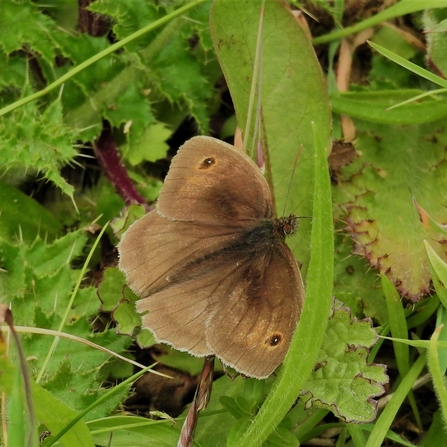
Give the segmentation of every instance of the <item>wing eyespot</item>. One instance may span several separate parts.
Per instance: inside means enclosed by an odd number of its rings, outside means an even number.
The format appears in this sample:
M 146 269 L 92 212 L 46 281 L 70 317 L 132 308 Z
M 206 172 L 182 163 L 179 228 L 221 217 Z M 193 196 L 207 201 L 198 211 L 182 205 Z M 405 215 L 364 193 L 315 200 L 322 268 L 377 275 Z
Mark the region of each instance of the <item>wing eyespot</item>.
M 275 333 L 271 335 L 265 340 L 265 344 L 269 345 L 271 347 L 275 347 L 281 344 L 283 340 L 283 338 L 282 334 L 278 333 Z
M 203 159 L 199 167 L 199 169 L 208 169 L 212 167 L 212 166 L 216 164 L 216 161 L 215 157 L 211 157 L 211 156 L 209 157 L 205 157 L 207 158 Z

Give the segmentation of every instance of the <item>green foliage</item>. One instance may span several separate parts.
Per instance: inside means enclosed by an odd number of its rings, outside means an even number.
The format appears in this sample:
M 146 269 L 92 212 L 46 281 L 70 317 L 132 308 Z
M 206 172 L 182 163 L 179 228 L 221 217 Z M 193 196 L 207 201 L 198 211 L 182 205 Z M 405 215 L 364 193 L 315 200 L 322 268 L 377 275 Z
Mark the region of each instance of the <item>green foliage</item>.
M 428 261 L 422 241 L 428 239 L 438 254 L 445 256 L 443 245 L 445 236 L 424 227 L 421 223 L 416 209 L 413 203 L 413 197 L 438 221 L 445 221 L 446 217 L 445 210 L 438 205 L 446 200 L 443 187 L 445 174 L 444 147 L 447 141 L 443 121 L 417 126 L 388 126 L 356 121 L 358 132 L 357 147 L 363 155 L 343 171 L 336 198 L 349 222 L 349 227 L 356 244 L 356 252 L 363 254 L 369 262 L 381 272 L 385 272 L 395 282 L 399 281 L 398 288 L 402 295 L 412 300 L 416 300 L 429 290 L 430 273 Z
M 366 422 L 374 420 L 376 413 L 375 403 L 370 398 L 383 394 L 383 386 L 388 380 L 382 365 L 368 365 L 367 358 L 368 350 L 377 340 L 377 336 L 369 321 L 352 321 L 348 308 L 336 308 L 330 320 L 316 365 L 305 387 L 306 407 L 312 403 L 332 410 L 342 419 L 348 421 Z
M 77 136 L 77 132 L 65 126 L 63 121 L 61 100 L 57 99 L 47 107 L 44 111 L 40 111 L 34 102 L 15 111 L 7 119 L 0 122 L 0 150 L 2 154 L 2 160 L 0 164 L 0 170 L 7 178 L 12 175 L 17 176 L 21 179 L 25 179 L 27 175 L 34 175 L 41 173 L 49 180 L 53 182 L 65 193 L 72 196 L 75 189 L 60 175 L 60 169 L 67 163 L 73 160 L 77 152 L 73 146 L 73 142 Z M 24 91 L 28 91 L 28 86 L 25 86 Z
M 37 237 L 31 244 L 21 241 L 11 243 L 4 240 L 0 241 L 0 254 L 4 269 L 0 283 L 2 296 L 8 297 L 9 304 L 13 312 L 16 324 L 58 330 L 80 271 L 72 268 L 72 264 L 83 252 L 87 239 L 82 229 L 68 234 L 49 245 Z M 101 365 L 109 359 L 107 354 L 97 352 L 90 347 L 68 340 L 63 339 L 59 343 L 50 363 L 44 372 L 44 385 L 53 395 L 73 408 L 80 409 L 97 399 L 105 390 L 100 388 L 101 382 L 106 378 L 101 375 Z M 88 338 L 92 341 L 120 353 L 129 346 L 130 340 L 115 337 L 114 330 L 94 333 L 89 322 L 97 314 L 98 304 L 95 287 L 87 287 L 79 291 L 68 314 L 68 322 L 64 329 L 71 334 Z M 32 355 L 32 360 L 29 365 L 36 374 L 41 370 L 52 341 L 50 337 L 33 334 L 23 338 L 23 344 L 26 355 Z M 107 414 L 120 402 L 118 398 L 114 401 L 108 402 L 108 406 L 100 410 L 96 416 Z

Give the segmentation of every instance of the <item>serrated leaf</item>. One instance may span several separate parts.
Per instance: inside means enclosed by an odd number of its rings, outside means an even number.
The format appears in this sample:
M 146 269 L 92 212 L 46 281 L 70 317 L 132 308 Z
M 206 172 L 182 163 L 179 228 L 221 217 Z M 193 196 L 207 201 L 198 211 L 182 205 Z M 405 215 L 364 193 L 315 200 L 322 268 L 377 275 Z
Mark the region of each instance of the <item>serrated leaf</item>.
M 150 331 L 146 329 L 142 329 L 138 334 L 136 338 L 136 340 L 139 346 L 143 348 L 149 347 L 157 343 L 153 335 Z
M 142 88 L 132 83 L 117 95 L 104 111 L 104 114 L 115 127 L 119 127 L 123 123 L 130 123 L 128 135 L 130 149 L 132 149 L 134 145 L 138 145 L 144 137 L 144 132 L 151 128 L 150 124 L 154 123 L 155 119 L 152 112 L 148 97 L 144 95 Z M 143 158 L 135 163 L 130 162 L 135 165 L 145 159 Z
M 63 229 L 61 224 L 54 215 L 36 201 L 32 199 L 13 186 L 0 182 L 0 239 L 13 240 L 18 240 L 21 238 L 26 241 L 31 242 L 38 235 L 46 239 L 52 239 Z
M 197 122 L 203 134 L 207 134 L 209 127 L 206 105 L 212 94 L 211 86 L 203 74 L 201 65 L 197 61 L 186 49 L 185 39 L 179 33 L 180 19 L 178 19 L 165 28 L 163 38 L 168 40 L 160 49 L 160 41 L 157 45 L 158 50 L 154 55 L 152 47 L 142 54 L 147 65 L 151 67 L 151 71 L 148 75 L 159 91 L 171 102 L 181 102 L 189 109 L 191 114 Z M 170 36 L 166 35 L 166 30 L 170 31 Z M 149 52 L 150 58 L 146 57 Z
M 124 274 L 116 267 L 111 267 L 105 270 L 103 280 L 98 290 L 98 294 L 103 304 L 101 310 L 112 312 L 112 316 L 117 324 L 117 332 L 120 334 L 125 334 L 133 336 L 141 326 L 141 315 L 137 313 L 134 302 L 140 298 L 126 286 Z M 155 341 L 152 334 L 142 346 L 151 346 Z M 143 341 L 141 332 L 139 338 L 140 342 Z M 150 345 L 146 344 L 150 341 Z
M 7 55 L 15 51 L 20 50 L 25 46 L 41 54 L 48 63 L 52 64 L 55 57 L 55 53 L 54 48 L 47 43 L 51 40 L 51 34 L 55 28 L 54 22 L 48 15 L 40 14 L 39 7 L 35 4 L 28 1 L 19 2 L 3 2 L 0 17 L 0 46 Z
M 100 378 L 98 374 L 99 366 L 93 369 L 87 370 L 83 368 L 82 372 L 71 364 L 69 357 L 65 357 L 62 361 L 58 369 L 45 384 L 45 388 L 52 393 L 52 395 L 70 407 L 79 411 L 83 410 L 93 403 L 108 391 L 106 388 L 101 388 Z M 96 407 L 85 416 L 83 420 L 92 420 L 109 415 L 123 400 L 129 392 L 130 387 L 128 387 L 121 392 L 115 395 L 110 399 Z M 96 362 L 100 366 L 100 358 Z
M 333 292 L 336 299 L 342 302 L 349 308 L 357 318 L 370 317 L 378 320 L 381 325 L 385 324 L 389 318 L 386 309 L 386 305 L 376 273 L 371 270 L 366 260 L 358 256 L 352 255 L 353 245 L 353 241 L 346 235 L 342 236 L 336 233 L 335 238 L 336 247 L 335 251 L 334 274 L 334 288 Z
M 33 269 L 35 275 L 39 277 L 48 276 L 56 272 L 61 268 L 69 266 L 74 259 L 81 254 L 87 240 L 86 236 L 82 229 L 68 234 L 50 244 L 45 243 L 43 240 L 37 239 L 30 248 L 27 253 L 26 262 L 29 267 Z
M 47 107 L 45 111 L 41 114 L 35 103 L 31 103 L 12 112 L 4 119 L 0 121 L 0 151 L 2 155 L 0 163 L 0 172 L 6 172 L 10 170 L 19 170 L 25 173 L 28 171 L 33 174 L 41 173 L 63 191 L 66 195 L 72 196 L 74 190 L 60 174 L 60 169 L 72 160 L 77 154 L 72 143 L 76 135 L 75 131 L 66 127 L 63 121 L 61 101 L 58 99 Z
M 152 22 L 159 18 L 160 14 L 157 8 L 153 5 L 145 1 L 139 0 L 135 0 L 129 3 L 125 0 L 104 0 L 100 2 L 93 2 L 89 7 L 90 11 L 110 16 L 114 19 L 114 23 L 113 30 L 118 39 L 122 39 L 137 31 Z M 148 36 L 130 44 L 127 48 L 131 51 L 134 51 L 143 44 L 147 44 Z
M 369 353 L 368 348 L 372 346 L 377 339 L 377 334 L 373 329 L 369 320 L 360 321 L 351 319 L 350 311 L 346 308 L 336 307 L 332 317 L 329 321 L 322 347 L 318 357 L 316 366 L 302 392 L 307 407 L 314 405 L 331 410 L 339 417 L 348 422 L 370 422 L 375 418 L 377 410 L 377 403 L 374 398 L 384 393 L 383 384 L 388 382 L 383 365 L 368 365 L 367 358 Z
M 202 72 L 203 68 L 202 62 L 194 57 L 189 48 L 188 39 L 199 28 L 204 32 L 207 24 L 194 23 L 184 19 L 175 19 L 156 35 L 150 34 L 126 46 L 126 51 L 137 52 L 144 62 L 143 66 L 150 67 L 145 73 L 149 82 L 149 87 L 157 91 L 155 97 L 161 96 L 165 101 L 181 103 L 185 109 L 182 115 L 188 111 L 196 120 L 203 133 L 207 133 L 209 127 L 206 106 L 206 102 L 213 95 L 212 86 Z M 157 9 L 143 0 L 134 0 L 130 6 L 126 0 L 95 2 L 89 9 L 114 17 L 116 21 L 114 31 L 122 38 L 138 30 L 162 16 L 164 12 L 162 8 Z
M 141 315 L 136 312 L 135 306 L 135 302 L 139 299 L 128 287 L 124 287 L 123 292 L 123 298 L 118 307 L 114 311 L 112 315 L 118 326 L 118 332 L 123 334 L 134 335 L 135 329 L 141 326 Z
M 170 146 L 165 142 L 173 133 L 161 123 L 156 123 L 146 127 L 141 133 L 140 139 L 136 142 L 129 141 L 129 149 L 125 156 L 129 160 L 130 164 L 134 166 L 144 161 L 154 162 L 158 160 L 166 158 L 167 152 Z
M 17 310 L 24 311 L 31 319 L 34 312 L 36 296 L 36 280 L 39 288 L 39 279 L 50 277 L 66 269 L 68 272 L 70 262 L 80 254 L 87 239 L 80 230 L 69 234 L 55 241 L 49 245 L 37 237 L 29 246 L 26 241 L 19 241 L 12 243 L 0 240 L 0 252 L 3 270 L 0 274 L 1 281 L 0 286 L 4 293 L 3 297 L 8 299 L 13 306 L 15 306 L 14 299 L 19 298 L 30 299 L 30 306 L 19 305 Z M 56 288 L 50 293 L 49 284 L 43 284 L 44 294 L 41 299 L 54 303 L 55 297 L 68 293 L 74 283 L 70 284 L 70 277 L 66 276 L 62 284 L 56 279 Z M 25 324 L 19 319 L 15 322 L 19 324 Z M 54 304 L 49 305 L 53 308 Z
M 0 78 L 0 88 L 9 87 L 13 86 L 17 89 L 21 88 L 25 83 L 27 72 L 27 64 L 24 59 L 13 55 L 8 56 L 0 52 L 0 65 L 2 68 L 2 75 Z M 6 93 L 12 94 L 12 92 L 5 89 L 2 93 L 2 97 L 0 99 L 0 104 L 11 102 L 16 99 L 18 99 L 15 95 L 11 97 L 9 102 Z
M 125 275 L 116 267 L 107 267 L 104 271 L 101 283 L 97 292 L 98 296 L 102 303 L 101 310 L 105 312 L 112 312 L 119 304 L 122 298 L 123 287 L 125 283 Z
M 19 241 L 15 244 L 0 241 L 0 251 L 4 269 L 1 273 L 1 286 L 5 294 L 1 296 L 13 310 L 16 324 L 52 329 L 58 329 L 80 272 L 71 268 L 72 261 L 81 254 L 87 239 L 83 231 L 79 230 L 47 244 L 38 237 L 29 245 L 24 241 Z M 45 370 L 46 387 L 55 396 L 78 410 L 84 408 L 97 399 L 103 377 L 100 369 L 101 365 L 109 359 L 109 355 L 78 342 L 63 338 L 59 340 L 57 348 Z M 107 347 L 118 352 L 125 350 L 132 342 L 132 338 L 116 337 L 115 328 L 93 334 L 90 319 L 97 314 L 100 303 L 93 287 L 87 287 L 78 291 L 72 306 L 69 310 L 65 331 Z M 29 364 L 34 374 L 39 373 L 53 340 L 51 337 L 34 334 L 23 336 L 23 349 L 30 358 Z M 97 417 L 106 415 L 123 399 L 123 394 L 114 396 L 94 412 Z
M 430 290 L 430 273 L 426 251 L 422 242 L 425 238 L 443 260 L 447 259 L 445 244 L 445 236 L 420 224 L 418 212 L 413 203 L 413 198 L 438 222 L 446 222 L 447 213 L 442 204 L 446 202 L 447 196 L 444 186 L 447 166 L 444 162 L 444 148 L 447 143 L 445 121 L 417 126 L 389 126 L 355 121 L 358 133 L 357 148 L 362 155 L 349 166 L 342 169 L 339 186 L 334 189 L 334 197 L 346 214 L 343 219 L 347 222 L 347 229 L 356 243 L 355 252 L 365 257 L 369 263 L 394 282 L 401 296 L 416 301 Z

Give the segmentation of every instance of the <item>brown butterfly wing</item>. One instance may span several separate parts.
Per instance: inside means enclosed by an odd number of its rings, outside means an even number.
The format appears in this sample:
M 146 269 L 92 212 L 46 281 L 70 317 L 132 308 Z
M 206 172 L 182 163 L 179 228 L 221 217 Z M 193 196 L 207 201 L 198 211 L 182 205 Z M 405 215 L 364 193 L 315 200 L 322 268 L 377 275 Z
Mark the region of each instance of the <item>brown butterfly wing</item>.
M 205 342 L 205 321 L 212 294 L 198 284 L 196 280 L 203 281 L 196 274 L 187 287 L 175 288 L 179 283 L 186 280 L 186 266 L 193 265 L 211 253 L 218 251 L 219 247 L 228 245 L 234 236 L 224 226 L 213 226 L 209 229 L 205 226 L 169 220 L 159 215 L 158 211 L 152 211 L 137 221 L 127 230 L 118 246 L 120 255 L 119 266 L 126 276 L 127 283 L 134 292 L 143 299 L 136 304 L 139 312 L 150 311 L 149 315 L 143 316 L 143 327 L 151 329 L 158 340 L 167 342 L 181 350 L 187 350 L 200 357 L 211 353 Z M 168 333 L 158 331 L 158 323 L 163 324 Z M 206 270 L 200 273 L 206 277 Z M 182 274 L 184 279 L 179 281 Z M 207 266 L 206 262 L 201 266 Z
M 128 284 L 143 299 L 137 302 L 138 312 L 150 311 L 143 318 L 143 327 L 149 328 L 159 340 L 198 356 L 216 354 L 225 363 L 250 376 L 261 378 L 268 376 L 283 359 L 289 345 L 293 330 L 301 310 L 303 288 L 296 262 L 287 246 L 280 240 L 271 237 L 264 240 L 258 238 L 255 251 L 252 244 L 243 242 L 251 231 L 272 217 L 272 199 L 267 183 L 252 160 L 234 147 L 208 137 L 197 137 L 184 144 L 174 159 L 159 198 L 158 209 L 145 216 L 129 228 L 119 245 L 121 270 L 125 272 Z
M 186 222 L 173 221 L 161 216 L 156 210 L 147 214 L 130 226 L 123 236 L 118 246 L 120 255 L 119 264 L 120 269 L 125 273 L 128 285 L 139 297 L 145 297 L 159 290 L 172 286 L 172 278 L 184 274 L 187 265 L 191 265 L 217 251 L 223 246 L 230 244 L 234 237 L 234 230 L 229 230 L 223 226 L 211 226 Z
M 191 139 L 184 144 L 173 159 L 158 201 L 158 209 L 163 216 L 178 220 L 200 222 L 234 227 L 237 226 L 252 225 L 251 220 L 273 216 L 273 209 L 271 193 L 267 183 L 253 160 L 243 152 L 228 144 L 210 137 L 200 136 Z
M 266 246 L 265 251 L 241 266 L 238 282 L 231 287 L 224 296 L 220 296 L 216 309 L 207 325 L 206 340 L 208 345 L 225 364 L 250 377 L 267 378 L 282 362 L 290 344 L 292 336 L 301 312 L 304 300 L 304 289 L 297 264 L 289 248 L 282 242 L 273 247 Z
M 196 356 L 215 354 L 226 364 L 249 376 L 263 378 L 271 374 L 282 361 L 289 346 L 293 331 L 300 314 L 303 300 L 302 292 L 303 288 L 297 265 L 288 247 L 282 241 L 276 244 L 266 243 L 253 252 L 249 244 L 242 243 L 235 251 L 234 240 L 219 238 L 215 247 L 203 247 L 199 252 L 188 250 L 189 256 L 185 256 L 185 250 L 178 248 L 178 239 L 172 235 L 181 235 L 183 241 L 203 243 L 201 228 L 189 223 L 170 221 L 152 212 L 136 223 L 142 222 L 137 234 L 143 233 L 145 241 L 153 241 L 159 236 L 158 230 L 162 231 L 163 244 L 156 268 L 160 272 L 149 288 L 145 274 L 149 268 L 137 260 L 132 269 L 126 261 L 123 265 L 128 268 L 128 282 L 143 299 L 137 302 L 137 310 L 142 313 L 149 311 L 143 317 L 143 326 L 150 329 L 158 341 L 167 343 L 180 350 L 187 351 Z M 139 251 L 146 249 L 136 242 L 137 259 Z M 174 256 L 165 256 L 165 250 L 169 250 Z M 193 229 L 197 229 L 197 237 L 192 236 Z

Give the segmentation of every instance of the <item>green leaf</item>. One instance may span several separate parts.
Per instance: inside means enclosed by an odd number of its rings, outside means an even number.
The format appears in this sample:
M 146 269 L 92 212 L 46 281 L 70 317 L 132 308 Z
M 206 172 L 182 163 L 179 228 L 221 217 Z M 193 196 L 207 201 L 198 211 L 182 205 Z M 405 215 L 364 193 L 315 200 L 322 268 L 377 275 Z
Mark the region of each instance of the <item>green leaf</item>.
M 0 105 L 11 102 L 17 98 L 17 92 L 15 92 L 10 89 L 4 89 L 4 87 L 13 87 L 16 89 L 20 89 L 25 83 L 27 76 L 27 63 L 23 58 L 12 55 L 8 56 L 0 52 L 0 63 L 2 67 L 2 75 L 0 78 L 0 87 L 2 90 L 2 94 L 0 100 Z M 8 99 L 7 93 L 11 96 Z
M 173 133 L 161 123 L 156 123 L 146 127 L 141 133 L 141 136 L 138 142 L 130 145 L 129 150 L 126 155 L 126 157 L 133 166 L 134 166 L 144 161 L 154 162 L 161 159 L 166 158 L 169 147 L 166 141 Z
M 425 239 L 424 242 L 430 264 L 430 266 L 436 291 L 445 309 L 447 309 L 447 264 L 436 252 L 428 242 Z
M 153 335 L 150 331 L 146 329 L 142 329 L 138 334 L 136 337 L 136 340 L 139 346 L 143 348 L 149 347 L 155 344 L 157 344 Z
M 105 312 L 113 312 L 120 303 L 122 297 L 123 287 L 125 283 L 125 275 L 116 267 L 107 267 L 104 271 L 101 283 L 98 289 L 98 296 L 102 303 L 101 309 Z
M 235 420 L 239 415 L 242 420 L 244 415 L 235 399 L 239 396 L 245 396 L 245 380 L 239 376 L 233 380 L 226 376 L 222 376 L 213 382 L 213 389 L 211 394 L 211 398 L 206 410 L 201 413 L 199 420 L 195 438 L 198 444 L 204 447 L 226 447 L 228 442 L 227 437 L 235 424 Z
M 159 11 L 155 6 L 140 0 L 135 0 L 130 3 L 123 0 L 105 0 L 98 2 L 94 2 L 89 5 L 89 10 L 93 12 L 103 14 L 111 17 L 114 21 L 113 31 L 120 40 L 139 30 L 145 26 L 157 20 L 161 15 Z M 137 47 L 147 43 L 148 37 L 144 37 L 136 42 L 131 42 L 126 48 L 131 51 L 136 51 Z
M 30 426 L 28 418 L 30 417 L 29 411 L 27 413 L 24 405 L 25 399 L 22 378 L 20 370 L 17 368 L 15 375 L 12 390 L 9 397 L 8 408 L 9 423 L 7 435 L 10 445 L 25 446 L 33 447 L 38 445 L 38 439 L 32 439 L 31 444 L 28 443 Z M 36 432 L 35 427 L 32 427 L 35 434 Z
M 51 39 L 51 35 L 55 29 L 55 25 L 52 19 L 46 15 L 40 14 L 39 7 L 35 4 L 27 0 L 19 2 L 4 2 L 2 5 L 2 12 L 0 16 L 0 46 L 6 55 L 16 51 L 20 50 L 25 46 L 38 53 L 51 65 L 56 55 L 53 46 L 47 44 Z
M 383 325 L 387 323 L 388 319 L 384 297 L 377 280 L 376 272 L 371 270 L 366 260 L 360 257 L 351 255 L 353 248 L 353 242 L 351 238 L 345 235 L 341 235 L 340 230 L 336 229 L 335 237 L 334 288 L 333 293 L 335 298 L 348 306 L 356 317 L 363 318 L 364 316 L 373 318 Z
M 337 188 L 334 188 L 334 198 L 346 215 L 341 218 L 347 222 L 347 229 L 356 243 L 354 252 L 365 257 L 370 264 L 386 275 L 396 286 L 401 296 L 416 301 L 429 290 L 430 272 L 427 256 L 422 241 L 426 239 L 442 259 L 447 259 L 444 242 L 446 236 L 433 229 L 424 227 L 419 219 L 419 214 L 413 202 L 414 198 L 438 222 L 447 221 L 447 213 L 440 204 L 447 200 L 447 196 L 443 185 L 447 167 L 444 162 L 444 148 L 447 143 L 444 121 L 416 126 L 389 126 L 355 121 L 358 139 L 356 145 L 360 155 L 351 165 L 342 169 Z
M 374 92 L 349 92 L 335 95 L 331 97 L 331 100 L 334 112 L 348 115 L 354 118 L 359 118 L 368 121 L 389 124 L 419 124 L 426 123 L 438 120 L 447 116 L 447 100 L 441 95 L 432 95 L 435 97 L 426 97 L 422 100 L 406 104 L 396 108 L 389 109 L 390 107 L 415 97 L 424 92 L 417 90 L 383 90 Z
M 38 238 L 30 245 L 23 241 L 12 244 L 0 241 L 0 251 L 3 263 L 2 281 L 0 285 L 5 293 L 3 296 L 13 310 L 16 324 L 51 329 L 58 329 L 79 274 L 76 270 L 72 270 L 71 263 L 81 254 L 88 237 L 79 230 L 48 244 Z M 46 371 L 45 386 L 57 398 L 76 409 L 81 409 L 97 399 L 104 392 L 99 386 L 103 379 L 99 366 L 108 360 L 109 355 L 66 339 L 60 339 Z M 95 289 L 91 287 L 79 290 L 68 314 L 67 331 L 80 337 L 93 339 L 96 343 L 118 352 L 126 350 L 133 339 L 116 336 L 114 329 L 93 333 L 89 321 L 97 313 L 99 305 Z M 30 363 L 35 373 L 41 369 L 45 358 L 51 347 L 52 339 L 41 335 L 28 335 L 23 338 L 24 352 L 31 358 Z M 96 417 L 104 416 L 117 406 L 122 396 L 117 396 L 96 410 Z
M 447 329 L 445 329 L 447 322 L 447 311 L 443 306 L 439 306 L 437 314 L 436 323 L 436 327 L 440 327 L 442 325 L 443 329 L 439 332 L 438 341 L 442 341 L 447 342 Z M 447 368 L 447 353 L 445 350 L 438 348 L 438 354 L 437 352 L 439 366 L 438 367 L 440 371 L 441 375 L 445 375 Z
M 447 2 L 444 0 L 426 0 L 422 1 L 414 0 L 401 0 L 388 8 L 361 21 L 352 26 L 339 30 L 330 33 L 313 39 L 313 44 L 315 45 L 329 42 L 340 39 L 346 36 L 357 33 L 368 28 L 373 27 L 383 22 L 402 15 L 409 14 L 414 12 L 432 8 L 443 8 L 447 7 Z
M 389 382 L 382 365 L 371 365 L 367 363 L 368 349 L 377 341 L 377 335 L 371 326 L 371 322 L 367 320 L 362 321 L 352 320 L 349 309 L 337 306 L 329 321 L 322 347 L 312 374 L 303 389 L 303 393 L 307 409 L 312 404 L 318 407 L 329 409 L 346 422 L 370 422 L 376 417 L 377 403 L 374 398 L 384 393 L 383 384 Z
M 443 328 L 441 325 L 434 332 L 431 338 L 428 353 L 428 368 L 430 372 L 434 388 L 439 404 L 445 425 L 447 422 L 447 390 L 444 377 L 445 372 L 441 371 L 439 361 L 439 352 L 437 346 L 437 342 Z
M 259 143 L 253 140 L 253 129 L 246 130 L 248 121 L 255 122 L 255 114 L 259 112 L 262 125 L 264 154 L 267 180 L 270 184 L 278 215 L 292 213 L 301 216 L 310 216 L 312 212 L 312 200 L 314 177 L 314 142 L 311 122 L 314 122 L 323 143 L 329 151 L 331 116 L 325 83 L 313 49 L 306 33 L 282 3 L 275 1 L 266 1 L 262 35 L 262 66 L 254 67 L 261 7 L 261 1 L 250 2 L 242 9 L 233 7 L 231 2 L 215 1 L 211 13 L 210 24 L 214 46 L 228 84 L 235 107 L 239 127 L 248 134 L 249 140 L 245 150 L 253 154 L 252 149 Z M 299 233 L 287 241 L 297 259 L 304 264 L 303 271 L 307 270 L 310 248 L 311 219 L 301 219 Z M 255 94 L 255 104 L 260 95 L 260 106 L 248 117 L 251 85 L 257 69 L 262 71 L 260 92 Z M 298 166 L 294 174 L 294 164 L 299 153 Z
M 373 447 L 381 445 L 386 436 L 388 431 L 396 417 L 397 413 L 406 397 L 420 374 L 425 365 L 425 356 L 421 354 L 410 369 L 407 375 L 401 381 L 382 412 L 376 422 L 365 447 Z
M 76 412 L 59 401 L 39 385 L 32 381 L 32 392 L 34 405 L 37 419 L 49 429 L 53 433 L 57 433 L 66 425 L 68 421 L 76 416 Z M 70 430 L 61 440 L 61 444 L 66 447 L 93 447 L 94 445 L 91 435 L 84 421 L 80 421 L 77 425 Z M 0 359 L 0 369 L 2 372 L 2 380 L 0 380 L 0 390 L 8 395 L 11 393 L 12 388 L 17 372 L 16 368 L 2 356 Z
M 111 224 L 111 226 L 116 236 L 120 239 L 123 233 L 137 220 L 146 214 L 146 210 L 143 205 L 137 205 L 133 204 L 126 209 L 119 217 L 115 218 Z
M 63 122 L 62 108 L 60 98 L 47 107 L 43 114 L 38 110 L 35 104 L 31 104 L 16 111 L 6 119 L 0 120 L 0 150 L 2 157 L 0 164 L 0 172 L 6 172 L 10 170 L 33 174 L 41 173 L 63 191 L 66 195 L 72 196 L 74 190 L 60 174 L 60 169 L 72 160 L 77 154 L 72 143 L 76 136 L 76 131 L 67 128 Z
M 91 348 L 88 350 L 84 350 L 84 355 L 89 354 L 90 359 L 89 363 L 96 358 L 95 367 L 89 370 L 89 366 L 81 365 L 82 370 L 76 365 L 72 365 L 70 359 L 66 356 L 62 359 L 58 369 L 45 384 L 45 388 L 52 393 L 52 395 L 70 407 L 80 411 L 97 402 L 99 398 L 108 392 L 107 388 L 101 387 L 101 381 L 98 372 L 99 368 L 98 366 L 105 357 L 102 352 L 98 358 L 98 352 Z M 127 387 L 118 394 L 95 408 L 84 417 L 85 421 L 107 416 L 126 398 L 131 388 Z M 110 345 L 106 347 L 113 349 Z M 77 344 L 80 347 L 84 346 Z
M 391 336 L 395 338 L 408 338 L 408 330 L 404 311 L 400 297 L 396 289 L 389 279 L 385 275 L 381 274 L 381 280 L 382 286 L 386 300 L 386 302 L 388 313 L 388 320 L 391 331 Z M 394 350 L 399 371 L 402 377 L 408 372 L 410 365 L 409 350 L 407 345 L 396 343 L 394 346 Z
M 104 114 L 110 121 L 113 126 L 118 127 L 123 123 L 130 123 L 128 134 L 130 149 L 135 151 L 134 145 L 143 144 L 140 139 L 144 138 L 144 132 L 152 127 L 155 120 L 148 99 L 144 94 L 142 88 L 132 83 L 122 90 L 119 95 L 115 94 L 104 113 Z M 145 158 L 141 157 L 141 159 L 133 163 L 133 159 L 130 160 L 133 165 L 140 163 Z M 133 153 L 134 158 L 137 156 Z
M 110 438 L 113 434 L 113 447 L 129 447 L 129 445 L 136 447 L 170 447 L 175 446 L 180 436 L 179 425 L 171 426 L 169 421 L 161 420 L 152 420 L 137 416 L 114 416 L 89 422 L 88 425 L 92 433 L 93 438 L 96 445 L 106 446 L 110 442 Z
M 44 306 L 48 305 L 48 309 L 54 309 L 54 301 L 58 296 L 62 297 L 70 291 L 74 283 L 74 279 L 70 278 L 70 262 L 80 254 L 86 241 L 86 237 L 79 231 L 68 234 L 48 245 L 38 237 L 29 245 L 23 241 L 12 243 L 0 240 L 0 253 L 4 270 L 1 274 L 1 286 L 4 298 L 8 299 L 14 311 L 17 324 L 33 325 L 33 317 L 36 306 Z M 43 294 L 40 302 L 36 302 L 36 291 L 42 290 Z M 51 286 L 56 287 L 50 291 Z M 50 283 L 45 282 L 51 279 Z
M 29 243 L 38 236 L 51 240 L 63 230 L 61 224 L 54 215 L 36 201 L 30 198 L 16 188 L 0 181 L 0 239 L 11 240 L 18 240 L 21 238 Z
M 121 334 L 133 335 L 137 329 L 141 327 L 141 315 L 138 314 L 135 308 L 135 303 L 139 298 L 125 284 L 125 278 L 123 273 L 116 267 L 110 267 L 105 271 L 104 276 L 98 291 L 98 295 L 103 304 L 102 307 L 103 311 L 107 311 L 112 312 L 112 315 L 118 326 L 117 331 Z
M 401 33 L 399 33 L 397 28 L 388 27 L 384 26 L 379 29 L 373 36 L 371 40 L 374 43 L 380 45 L 397 54 L 403 58 L 408 60 L 415 56 L 417 52 L 416 48 L 407 41 Z
M 435 445 L 447 445 L 447 434 L 445 430 L 445 424 L 442 418 L 442 414 L 440 408 L 433 414 L 432 421 L 430 427 L 421 441 L 418 447 L 431 447 Z
M 167 23 L 191 9 L 204 2 L 206 0 L 195 0 L 195 1 L 177 9 L 171 13 L 152 23 L 110 46 L 104 50 L 79 64 L 68 72 L 61 76 L 55 81 L 50 84 L 46 88 L 21 99 L 1 109 L 0 110 L 0 116 L 4 115 L 37 99 L 53 91 L 75 76 L 80 73 L 86 68 L 99 61 L 105 57 L 115 52 L 134 40 L 139 38 L 159 27 Z
M 371 46 L 377 51 L 394 62 L 414 73 L 444 88 L 447 88 L 447 80 L 440 77 L 407 60 L 383 47 L 379 45 L 369 42 L 370 46 Z
M 141 315 L 136 312 L 135 306 L 135 302 L 140 298 L 132 292 L 128 287 L 124 287 L 123 292 L 123 298 L 118 306 L 113 313 L 113 317 L 118 325 L 118 329 L 119 333 L 124 334 L 132 335 L 137 327 L 141 327 Z

